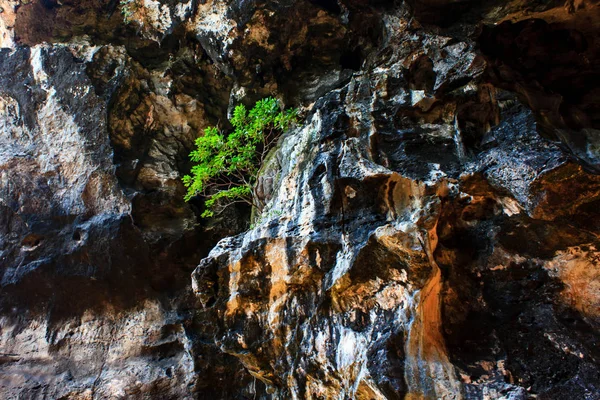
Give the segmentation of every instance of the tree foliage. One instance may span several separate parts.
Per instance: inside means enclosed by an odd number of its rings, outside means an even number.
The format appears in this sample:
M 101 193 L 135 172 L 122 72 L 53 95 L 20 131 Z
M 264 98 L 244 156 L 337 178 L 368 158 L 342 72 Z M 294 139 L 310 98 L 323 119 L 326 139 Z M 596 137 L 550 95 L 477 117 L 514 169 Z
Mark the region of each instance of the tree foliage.
M 196 139 L 196 149 L 190 153 L 190 159 L 197 164 L 191 168 L 191 174 L 183 177 L 183 182 L 187 188 L 186 201 L 198 194 L 206 196 L 206 209 L 201 217 L 210 217 L 232 204 L 241 202 L 256 206 L 254 187 L 258 174 L 267 154 L 276 142 L 280 134 L 296 121 L 298 112 L 294 109 L 282 111 L 277 100 L 269 97 L 257 102 L 249 112 L 244 105 L 237 105 L 230 120 L 234 129 L 227 137 L 215 127 L 205 128 L 204 135 Z

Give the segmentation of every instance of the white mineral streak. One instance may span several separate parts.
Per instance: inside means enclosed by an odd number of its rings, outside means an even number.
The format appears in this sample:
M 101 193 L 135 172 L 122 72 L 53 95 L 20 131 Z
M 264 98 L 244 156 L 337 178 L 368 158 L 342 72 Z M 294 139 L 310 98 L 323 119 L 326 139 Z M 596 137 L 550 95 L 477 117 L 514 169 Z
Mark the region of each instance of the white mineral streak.
M 281 181 L 277 192 L 263 210 L 262 214 L 267 216 L 272 215 L 271 210 L 277 210 L 281 217 L 274 216 L 283 220 L 286 216 L 299 215 L 294 224 L 299 226 L 299 237 L 309 237 L 314 231 L 313 223 L 316 219 L 316 204 L 325 200 L 314 198 L 310 190 L 309 183 L 309 169 L 303 167 L 314 159 L 318 146 L 314 139 L 316 134 L 321 128 L 321 117 L 318 111 L 313 117 L 310 123 L 303 127 L 299 132 L 295 132 L 281 139 L 281 153 L 289 156 L 282 162 Z M 284 222 L 278 224 L 276 234 L 268 233 L 267 228 L 270 218 L 262 218 L 255 230 L 245 236 L 245 243 L 249 243 L 257 238 L 270 236 L 279 237 L 288 237 L 288 224 Z M 324 191 L 329 197 L 333 189 L 330 182 L 322 180 Z
M 326 287 L 328 289 L 335 285 L 336 282 L 351 269 L 355 255 L 354 249 L 352 245 L 348 241 L 344 236 L 342 243 L 342 250 L 337 254 L 336 261 L 335 265 L 330 273 L 330 277 Z
M 55 88 L 48 86 L 48 75 L 44 68 L 44 57 L 48 47 L 43 44 L 31 48 L 30 62 L 34 79 L 46 92 L 46 98 L 40 105 L 34 115 L 37 126 L 25 130 L 19 116 L 19 108 L 16 101 L 8 97 L 0 98 L 0 139 L 6 135 L 5 141 L 12 147 L 0 151 L 0 163 L 7 162 L 13 158 L 26 155 L 36 160 L 31 166 L 46 176 L 56 202 L 54 206 L 56 211 L 66 215 L 84 213 L 87 206 L 82 196 L 92 181 L 103 194 L 96 198 L 94 207 L 99 211 L 103 210 L 110 213 L 127 213 L 129 208 L 115 180 L 105 177 L 109 171 L 105 171 L 91 159 L 87 148 L 93 145 L 95 140 L 108 140 L 108 138 L 88 138 L 75 120 L 75 116 L 67 111 L 58 96 Z M 83 97 L 90 93 L 90 87 L 85 85 L 70 87 L 71 95 Z
M 419 102 L 425 98 L 426 98 L 426 95 L 424 90 L 412 90 L 410 91 L 411 95 L 411 105 L 414 106 L 418 104 Z
M 176 15 L 180 20 L 184 20 L 189 14 L 192 10 L 193 4 L 193 0 L 192 2 L 191 0 L 186 3 L 180 3 L 176 5 Z
M 367 338 L 361 334 L 349 329 L 343 328 L 340 334 L 340 340 L 337 347 L 336 358 L 336 362 L 338 370 L 343 380 L 343 387 L 347 389 L 346 393 L 340 393 L 340 400 L 349 397 L 354 397 L 363 378 L 367 370 L 366 369 L 368 342 Z
M 143 0 L 144 13 L 145 21 L 148 22 L 153 29 L 161 33 L 162 35 L 166 34 L 173 24 L 168 4 L 162 4 L 158 1 L 154 0 Z M 156 40 L 160 38 L 153 38 Z
M 459 158 L 459 159 L 464 160 L 465 158 L 465 147 L 462 139 L 463 135 L 460 128 L 458 118 L 454 118 L 454 132 L 453 139 L 457 150 L 457 154 Z
M 213 34 L 212 40 L 219 42 L 223 47 L 223 54 L 226 48 L 234 41 L 234 35 L 229 35 L 236 27 L 236 23 L 227 17 L 228 3 L 223 1 L 215 0 L 210 0 L 197 5 L 198 9 L 192 25 L 198 35 L 203 36 L 207 34 Z
M 292 140 L 291 144 L 292 148 L 284 150 L 285 154 L 289 154 L 289 159 L 287 163 L 292 169 L 288 171 L 284 171 L 285 180 L 282 186 L 282 190 L 276 198 L 285 201 L 288 199 L 294 199 L 293 208 L 290 212 L 299 213 L 298 223 L 300 227 L 300 236 L 308 236 L 314 232 L 313 224 L 316 218 L 316 208 L 317 202 L 322 202 L 324 199 L 314 198 L 309 186 L 309 169 L 303 167 L 313 160 L 316 152 L 310 150 L 311 147 L 318 148 L 318 144 L 314 142 L 315 133 L 321 129 L 321 117 L 318 112 L 309 125 L 308 125 L 297 135 L 298 141 Z M 324 189 L 325 193 L 331 193 L 332 189 L 328 181 L 323 180 Z M 285 195 L 294 193 L 292 197 L 285 197 Z M 283 210 L 285 205 L 279 206 Z M 302 186 L 297 186 L 300 181 Z M 295 162 L 288 162 L 291 160 L 295 160 Z M 300 175 L 301 179 L 297 179 Z
M 48 48 L 44 46 L 37 46 L 32 48 L 31 49 L 30 61 L 32 68 L 33 74 L 35 81 L 39 84 L 46 90 L 46 83 L 48 79 L 48 75 L 46 73 L 43 68 L 43 52 Z

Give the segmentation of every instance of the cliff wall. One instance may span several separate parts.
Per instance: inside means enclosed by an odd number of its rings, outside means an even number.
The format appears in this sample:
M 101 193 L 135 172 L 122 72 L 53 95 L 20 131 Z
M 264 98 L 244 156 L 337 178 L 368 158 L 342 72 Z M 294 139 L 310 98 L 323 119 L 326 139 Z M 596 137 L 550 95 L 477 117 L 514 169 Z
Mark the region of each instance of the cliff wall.
M 278 399 L 600 399 L 600 176 L 600 6 L 597 1 L 359 1 L 228 1 L 0 0 L 0 398 Z M 250 210 L 239 206 L 210 221 L 200 219 L 202 199 L 184 203 L 181 176 L 189 171 L 188 154 L 206 126 L 218 124 L 227 129 L 227 116 L 239 102 L 249 105 L 268 95 L 300 110 L 301 122 L 283 135 L 259 176 L 258 191 L 265 206 L 250 225 Z

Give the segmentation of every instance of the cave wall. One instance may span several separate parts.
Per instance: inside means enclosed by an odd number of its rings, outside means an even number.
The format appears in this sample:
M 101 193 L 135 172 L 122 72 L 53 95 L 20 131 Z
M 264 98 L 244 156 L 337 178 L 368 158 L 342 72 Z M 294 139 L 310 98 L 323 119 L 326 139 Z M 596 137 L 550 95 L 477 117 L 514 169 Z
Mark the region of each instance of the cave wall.
M 357 1 L 113 1 L 0 0 L 0 394 L 1 398 L 319 399 L 600 399 L 600 348 L 599 168 L 600 6 L 597 1 Z M 214 221 L 201 220 L 202 198 L 184 203 L 181 177 L 191 166 L 186 156 L 205 127 L 216 124 L 227 130 L 227 116 L 239 101 L 248 105 L 268 95 L 300 110 L 301 122 L 282 136 L 258 182 L 266 206 L 251 226 L 249 209 L 236 207 Z

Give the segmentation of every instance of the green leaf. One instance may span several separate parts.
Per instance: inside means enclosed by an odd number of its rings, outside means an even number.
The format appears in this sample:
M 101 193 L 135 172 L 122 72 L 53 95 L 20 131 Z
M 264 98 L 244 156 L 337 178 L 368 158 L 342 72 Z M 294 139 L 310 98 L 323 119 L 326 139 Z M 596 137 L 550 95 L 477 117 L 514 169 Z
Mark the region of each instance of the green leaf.
M 256 180 L 260 165 L 261 154 L 270 149 L 263 149 L 266 140 L 265 135 L 269 135 L 268 141 L 272 142 L 272 133 L 280 134 L 297 121 L 297 111 L 293 109 L 282 111 L 276 98 L 269 97 L 258 101 L 249 112 L 243 104 L 236 106 L 230 121 L 235 130 L 225 137 L 216 127 L 206 127 L 204 134 L 195 140 L 196 148 L 189 153 L 190 160 L 196 163 L 191 169 L 190 174 L 183 176 L 182 181 L 187 189 L 184 199 L 188 201 L 198 194 L 205 196 L 205 210 L 201 217 L 206 218 L 214 216 L 215 211 L 223 209 L 234 202 L 243 201 L 252 204 L 253 185 Z

